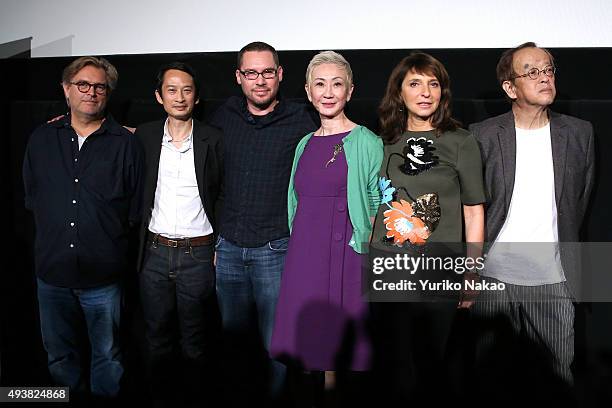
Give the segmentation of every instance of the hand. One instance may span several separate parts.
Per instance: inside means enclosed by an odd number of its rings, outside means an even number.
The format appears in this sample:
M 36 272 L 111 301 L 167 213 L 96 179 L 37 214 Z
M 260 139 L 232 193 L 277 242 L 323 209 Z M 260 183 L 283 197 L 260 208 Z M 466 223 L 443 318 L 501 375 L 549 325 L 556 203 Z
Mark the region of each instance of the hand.
M 213 266 L 217 267 L 216 266 L 216 262 L 217 258 L 216 250 L 213 257 Z
M 65 115 L 61 115 L 56 117 L 55 117 L 47 121 L 47 123 L 52 123 L 57 121 L 60 120 L 65 117 Z
M 478 274 L 474 272 L 465 272 L 464 275 L 463 288 L 460 294 L 460 300 L 457 307 L 459 309 L 469 309 L 474 303 L 479 293 L 479 291 L 475 289 L 466 289 L 466 282 L 471 282 L 472 286 L 481 281 Z
M 65 117 L 65 115 L 61 115 L 56 117 L 55 117 L 47 121 L 47 123 L 52 123 L 56 121 L 60 120 Z M 124 128 L 132 133 L 134 133 L 136 129 L 136 128 L 133 127 L 123 126 Z

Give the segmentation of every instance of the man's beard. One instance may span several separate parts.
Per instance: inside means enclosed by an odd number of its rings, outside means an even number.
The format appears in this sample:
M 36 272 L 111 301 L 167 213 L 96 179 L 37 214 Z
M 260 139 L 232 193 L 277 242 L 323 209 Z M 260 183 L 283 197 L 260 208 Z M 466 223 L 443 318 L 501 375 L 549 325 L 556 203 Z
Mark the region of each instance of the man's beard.
M 268 108 L 276 101 L 277 97 L 277 93 L 272 94 L 271 92 L 268 97 L 264 100 L 263 101 L 259 99 L 249 98 L 250 102 L 256 107 L 261 110 L 264 110 Z

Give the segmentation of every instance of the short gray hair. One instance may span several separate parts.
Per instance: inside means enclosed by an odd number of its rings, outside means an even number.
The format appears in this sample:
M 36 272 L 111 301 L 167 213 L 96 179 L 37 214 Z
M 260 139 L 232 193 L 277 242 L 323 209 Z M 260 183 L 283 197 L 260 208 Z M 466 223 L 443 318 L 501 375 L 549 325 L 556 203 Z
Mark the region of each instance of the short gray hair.
M 306 75 L 306 83 L 308 84 L 311 82 L 314 69 L 316 67 L 323 64 L 333 64 L 339 66 L 345 70 L 349 88 L 353 83 L 353 73 L 350 65 L 346 59 L 340 54 L 336 52 L 332 51 L 322 51 L 315 55 L 311 60 L 307 68 Z
M 100 58 L 92 56 L 85 56 L 77 59 L 70 63 L 64 70 L 62 74 L 62 82 L 64 85 L 68 85 L 75 75 L 83 68 L 90 65 L 105 71 L 107 84 L 110 91 L 113 91 L 117 85 L 119 75 L 116 69 L 109 61 L 104 58 Z

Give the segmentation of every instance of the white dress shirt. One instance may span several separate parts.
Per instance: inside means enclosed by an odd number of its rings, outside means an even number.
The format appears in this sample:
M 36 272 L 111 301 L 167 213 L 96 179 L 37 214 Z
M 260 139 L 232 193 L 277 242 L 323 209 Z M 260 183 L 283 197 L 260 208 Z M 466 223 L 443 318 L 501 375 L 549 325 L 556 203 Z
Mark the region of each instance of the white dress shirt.
M 170 238 L 191 238 L 208 235 L 213 232 L 212 226 L 204 210 L 202 202 L 204 197 L 200 197 L 196 176 L 193 146 L 193 119 L 190 132 L 180 148 L 176 148 L 171 142 L 172 138 L 168 130 L 168 120 L 166 120 L 161 148 L 157 183 L 151 220 L 149 224 L 149 231 Z

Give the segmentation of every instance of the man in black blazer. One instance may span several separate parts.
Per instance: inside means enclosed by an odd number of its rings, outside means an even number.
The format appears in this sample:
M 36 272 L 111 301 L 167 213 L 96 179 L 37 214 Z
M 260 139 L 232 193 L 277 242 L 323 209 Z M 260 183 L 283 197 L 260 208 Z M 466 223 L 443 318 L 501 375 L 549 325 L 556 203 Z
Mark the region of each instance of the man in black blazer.
M 569 383 L 573 382 L 570 367 L 574 352 L 574 307 L 572 301 L 580 294 L 578 258 L 573 243 L 578 242 L 580 229 L 594 180 L 594 138 L 591 123 L 549 111 L 556 94 L 554 61 L 550 52 L 530 42 L 504 52 L 497 66 L 497 78 L 512 106 L 511 112 L 469 126 L 479 144 L 483 160 L 487 198 L 486 211 L 486 239 L 490 246 L 484 272 L 485 279 L 493 278 L 504 283 L 507 290 L 482 292 L 473 310 L 478 316 L 491 317 L 500 313 L 506 316 L 516 330 L 521 332 L 549 354 L 552 372 Z
M 146 166 L 143 196 L 144 215 L 140 233 L 140 247 L 137 267 L 140 272 L 140 290 L 146 329 L 145 333 L 150 353 L 151 385 L 155 402 L 171 400 L 173 391 L 195 398 L 202 384 L 205 365 L 213 351 L 210 344 L 213 330 L 215 306 L 214 239 L 222 196 L 223 162 L 220 131 L 200 123 L 191 117 L 194 107 L 198 102 L 199 84 L 194 69 L 183 63 L 172 63 L 161 68 L 155 93 L 157 100 L 168 114 L 167 119 L 141 125 L 135 132 L 144 146 Z M 173 386 L 171 380 L 175 378 L 173 350 L 178 342 L 175 335 L 178 326 L 185 378 Z

